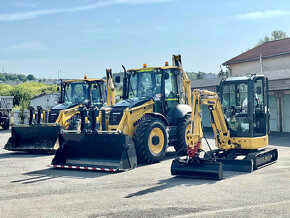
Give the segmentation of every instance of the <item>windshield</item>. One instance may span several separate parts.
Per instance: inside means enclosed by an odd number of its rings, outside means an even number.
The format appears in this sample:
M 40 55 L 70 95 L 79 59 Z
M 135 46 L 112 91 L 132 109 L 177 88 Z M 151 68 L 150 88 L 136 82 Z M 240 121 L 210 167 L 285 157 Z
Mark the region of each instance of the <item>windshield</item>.
M 102 106 L 106 101 L 105 88 L 104 83 L 93 83 L 90 88 L 91 92 L 91 100 L 92 104 L 98 106 Z
M 227 123 L 228 123 L 232 133 L 234 134 L 240 132 L 249 132 L 248 106 L 248 87 L 247 83 L 234 83 L 232 84 L 224 84 L 222 90 L 222 104 L 224 112 L 226 116 Z
M 145 70 L 137 71 L 131 74 L 129 82 L 129 98 L 144 97 L 150 97 L 155 98 L 161 95 L 161 83 L 162 73 L 157 71 L 158 70 L 151 69 L 149 70 Z
M 70 83 L 66 83 L 64 89 L 65 96 L 64 97 L 64 102 L 69 104 L 72 103 L 82 103 L 84 100 L 89 99 L 88 86 L 88 84 L 83 82 L 74 82 Z

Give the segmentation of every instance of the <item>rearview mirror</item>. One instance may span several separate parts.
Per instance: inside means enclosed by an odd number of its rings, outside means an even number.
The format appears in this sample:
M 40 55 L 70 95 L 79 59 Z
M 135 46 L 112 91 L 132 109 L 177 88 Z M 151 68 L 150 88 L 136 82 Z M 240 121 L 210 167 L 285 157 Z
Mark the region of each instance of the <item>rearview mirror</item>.
M 116 76 L 115 78 L 115 82 L 118 83 L 120 83 L 120 79 L 121 81 L 120 76 Z

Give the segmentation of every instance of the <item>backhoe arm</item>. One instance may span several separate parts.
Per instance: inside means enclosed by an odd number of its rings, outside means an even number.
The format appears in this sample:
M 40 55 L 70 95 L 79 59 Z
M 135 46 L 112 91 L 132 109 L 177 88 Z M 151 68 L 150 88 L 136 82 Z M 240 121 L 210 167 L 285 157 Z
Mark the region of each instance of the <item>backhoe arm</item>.
M 212 92 L 204 90 L 200 90 L 196 89 L 193 93 L 192 113 L 191 116 L 191 132 L 189 135 L 190 141 L 190 145 L 188 145 L 188 156 L 191 157 L 195 156 L 197 154 L 198 150 L 202 148 L 202 139 L 203 135 L 202 126 L 201 105 L 208 105 L 211 114 L 212 122 L 212 126 L 215 137 L 217 143 L 217 147 L 221 148 L 223 144 L 230 143 L 230 136 L 229 132 L 223 112 L 222 107 L 220 100 L 218 96 L 215 92 Z
M 183 75 L 182 73 L 183 90 L 184 88 L 183 92 L 185 93 L 186 104 L 191 105 L 192 105 L 191 98 L 192 100 L 191 91 L 191 84 L 190 84 L 191 82 L 187 75 L 183 70 L 182 68 Z
M 112 70 L 110 69 L 106 69 L 106 75 L 107 91 L 107 103 L 110 107 L 110 105 L 115 105 L 115 89 L 113 81 Z

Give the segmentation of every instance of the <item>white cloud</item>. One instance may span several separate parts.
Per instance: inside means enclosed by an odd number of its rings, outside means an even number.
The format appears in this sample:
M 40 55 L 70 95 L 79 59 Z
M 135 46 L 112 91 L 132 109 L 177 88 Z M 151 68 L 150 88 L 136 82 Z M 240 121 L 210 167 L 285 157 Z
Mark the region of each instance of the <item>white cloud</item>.
M 11 4 L 12 6 L 24 8 L 25 7 L 31 8 L 35 8 L 37 6 L 34 4 L 29 4 L 21 2 L 12 2 Z
M 29 42 L 24 42 L 12 45 L 9 48 L 9 50 L 17 51 L 30 52 L 35 52 L 43 50 L 47 47 L 46 46 L 43 42 L 37 41 L 27 41 Z
M 238 19 L 243 19 L 241 20 L 248 19 L 259 19 L 270 18 L 274 17 L 290 15 L 290 11 L 276 10 L 266 10 L 268 11 L 258 12 L 254 12 L 242 14 L 240 14 L 236 16 Z
M 42 10 L 30 11 L 18 13 L 4 14 L 0 14 L 0 21 L 10 21 L 19 20 L 32 19 L 37 17 L 41 15 L 55 14 L 60 13 L 73 12 L 91 10 L 102 7 L 110 5 L 123 4 L 140 4 L 157 3 L 173 1 L 174 0 L 108 0 L 104 1 L 99 1 L 98 3 L 81 6 L 73 8 L 53 9 Z

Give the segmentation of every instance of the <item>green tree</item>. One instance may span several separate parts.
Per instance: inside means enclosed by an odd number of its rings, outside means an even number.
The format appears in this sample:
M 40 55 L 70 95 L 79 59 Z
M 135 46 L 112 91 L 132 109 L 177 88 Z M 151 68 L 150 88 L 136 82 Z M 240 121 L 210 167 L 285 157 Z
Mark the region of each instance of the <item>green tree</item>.
M 283 39 L 287 37 L 287 36 L 286 32 L 285 32 L 281 30 L 274 30 L 276 31 L 272 31 L 271 36 L 266 36 L 262 39 L 259 40 L 257 46 L 262 44 L 266 42 L 277 40 Z
M 30 99 L 31 98 L 45 92 L 46 93 L 53 93 L 57 91 L 57 85 L 47 85 L 42 83 L 32 82 L 25 82 L 27 83 L 22 83 L 18 85 L 12 86 L 13 87 L 9 94 L 10 95 L 14 96 L 14 105 L 20 105 L 21 98 L 22 99 L 26 100 L 24 101 L 29 101 Z
M 200 72 L 200 70 L 197 74 L 196 79 L 199 80 L 204 79 L 204 78 L 205 73 L 204 72 Z
M 24 121 L 26 117 L 25 115 L 25 111 L 28 107 L 29 105 L 29 101 L 23 98 L 21 98 L 20 101 L 20 114 L 19 112 L 20 122 L 22 124 L 24 124 Z
M 27 76 L 28 81 L 29 80 L 35 80 L 36 78 L 34 75 L 30 74 Z
M 13 91 L 13 87 L 11 85 L 5 84 L 0 84 L 0 96 L 10 96 L 11 94 L 12 89 Z

